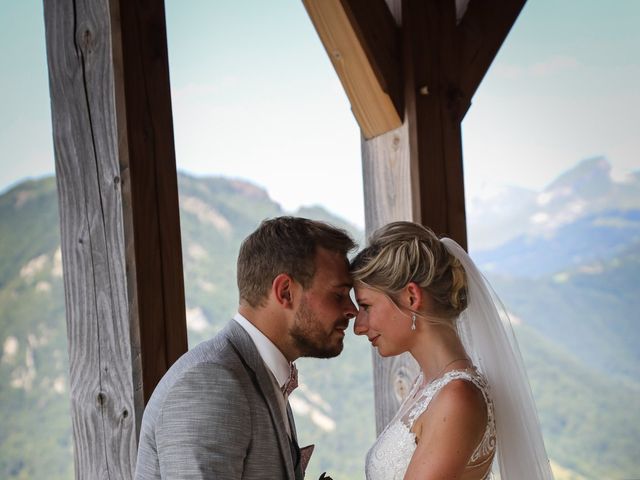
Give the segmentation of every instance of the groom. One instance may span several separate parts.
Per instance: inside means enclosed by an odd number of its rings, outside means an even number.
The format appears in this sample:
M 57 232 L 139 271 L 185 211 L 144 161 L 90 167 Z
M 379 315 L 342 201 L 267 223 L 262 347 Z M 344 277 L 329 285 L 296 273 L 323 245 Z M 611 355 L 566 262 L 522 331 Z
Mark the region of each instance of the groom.
M 277 479 L 300 480 L 304 477 L 304 460 L 299 448 L 288 393 L 297 383 L 296 371 L 293 361 L 304 356 L 327 358 L 336 356 L 342 351 L 345 330 L 357 311 L 348 294 L 352 286 L 346 255 L 356 245 L 345 232 L 324 223 L 296 217 L 280 217 L 263 222 L 241 245 L 237 266 L 237 280 L 240 300 L 238 312 L 220 333 L 186 353 L 170 368 L 156 388 L 145 410 L 142 422 L 135 479 Z

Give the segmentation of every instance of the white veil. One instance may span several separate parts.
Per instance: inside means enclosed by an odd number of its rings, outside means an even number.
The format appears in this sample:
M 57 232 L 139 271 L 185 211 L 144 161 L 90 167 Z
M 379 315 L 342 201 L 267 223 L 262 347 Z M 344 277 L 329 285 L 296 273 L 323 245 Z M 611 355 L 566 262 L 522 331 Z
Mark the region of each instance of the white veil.
M 462 247 L 450 238 L 443 238 L 442 242 L 450 253 L 460 261 L 466 273 L 468 285 L 467 294 L 468 306 L 458 319 L 458 332 L 464 346 L 473 363 L 486 377 L 490 387 L 495 409 L 497 448 L 493 471 L 494 475 L 502 480 L 547 480 L 553 477 L 545 449 L 534 401 L 521 355 L 506 310 L 488 282 Z

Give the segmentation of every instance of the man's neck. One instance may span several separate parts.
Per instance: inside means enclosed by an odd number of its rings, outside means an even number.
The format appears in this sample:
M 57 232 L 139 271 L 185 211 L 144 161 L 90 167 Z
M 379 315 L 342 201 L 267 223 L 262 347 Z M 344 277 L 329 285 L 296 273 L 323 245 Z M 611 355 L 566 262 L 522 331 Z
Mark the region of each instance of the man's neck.
M 281 314 L 277 314 L 273 312 L 267 307 L 254 308 L 247 305 L 239 305 L 238 312 L 253 325 L 278 348 L 289 362 L 295 361 L 298 357 L 289 344 L 290 337 L 288 331 L 286 318 L 283 318 Z

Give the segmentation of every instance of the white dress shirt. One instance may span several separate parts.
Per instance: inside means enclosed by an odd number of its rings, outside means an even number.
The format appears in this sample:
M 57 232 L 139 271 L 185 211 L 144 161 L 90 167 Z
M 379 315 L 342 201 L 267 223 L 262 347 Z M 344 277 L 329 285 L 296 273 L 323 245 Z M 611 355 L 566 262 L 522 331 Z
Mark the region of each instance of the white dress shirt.
M 289 423 L 286 408 L 286 401 L 282 393 L 282 388 L 289 379 L 290 371 L 289 363 L 286 358 L 278 348 L 254 325 L 242 315 L 237 312 L 233 318 L 248 334 L 251 338 L 257 349 L 259 354 L 268 370 L 272 375 L 272 381 L 280 406 L 281 411 L 288 434 L 291 435 Z

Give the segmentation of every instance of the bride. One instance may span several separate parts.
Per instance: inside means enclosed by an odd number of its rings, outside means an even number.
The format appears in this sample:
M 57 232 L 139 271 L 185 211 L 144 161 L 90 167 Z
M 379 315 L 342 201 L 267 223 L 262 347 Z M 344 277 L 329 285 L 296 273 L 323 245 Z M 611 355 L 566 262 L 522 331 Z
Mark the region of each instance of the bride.
M 544 480 L 553 478 L 545 451 L 533 400 L 520 354 L 506 315 L 498 314 L 499 301 L 466 252 L 451 239 L 440 239 L 429 229 L 411 222 L 395 222 L 381 228 L 372 235 L 368 246 L 353 259 L 351 267 L 359 310 L 354 327 L 356 334 L 365 335 L 383 357 L 409 352 L 420 366 L 420 373 L 396 415 L 380 435 L 367 455 L 366 476 L 368 480 L 446 479 L 481 480 L 491 478 L 492 472 L 502 480 Z

